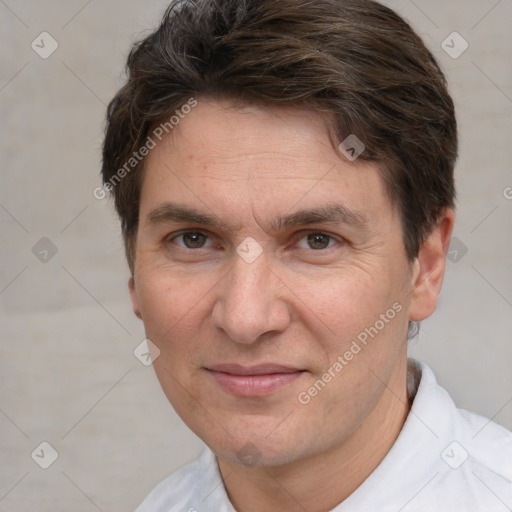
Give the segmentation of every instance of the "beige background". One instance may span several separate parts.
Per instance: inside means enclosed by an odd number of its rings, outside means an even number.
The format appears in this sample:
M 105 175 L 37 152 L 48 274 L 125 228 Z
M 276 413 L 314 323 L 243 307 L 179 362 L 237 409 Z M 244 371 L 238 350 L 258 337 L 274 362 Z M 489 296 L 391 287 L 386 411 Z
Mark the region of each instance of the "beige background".
M 99 185 L 100 152 L 105 106 L 122 82 L 122 71 L 129 44 L 157 24 L 166 2 L 56 0 L 43 2 L 0 0 L 1 32 L 0 103 L 2 124 L 0 211 L 1 235 L 0 302 L 2 320 L 0 420 L 1 440 L 0 511 L 131 511 L 159 480 L 197 455 L 201 445 L 176 416 L 164 398 L 151 367 L 144 367 L 131 353 L 144 337 L 142 326 L 132 315 L 127 290 L 128 271 L 124 262 L 119 231 L 110 203 L 93 198 L 93 189 Z M 386 2 L 406 17 L 425 39 L 446 71 L 457 107 L 461 139 L 461 157 L 455 174 L 458 182 L 457 261 L 449 261 L 444 289 L 436 315 L 424 323 L 420 339 L 414 342 L 411 353 L 429 363 L 461 407 L 472 409 L 512 428 L 512 267 L 512 199 L 512 144 L 512 31 L 512 0 L 398 0 Z M 43 441 L 50 442 L 60 457 L 45 471 L 32 460 L 30 453 Z M 468 50 L 455 60 L 441 48 L 441 42 L 455 30 L 470 44 Z M 42 31 L 48 31 L 60 46 L 48 59 L 42 59 L 30 46 Z M 59 252 L 42 263 L 31 250 L 42 237 L 49 238 Z M 460 243 L 468 248 L 461 258 Z

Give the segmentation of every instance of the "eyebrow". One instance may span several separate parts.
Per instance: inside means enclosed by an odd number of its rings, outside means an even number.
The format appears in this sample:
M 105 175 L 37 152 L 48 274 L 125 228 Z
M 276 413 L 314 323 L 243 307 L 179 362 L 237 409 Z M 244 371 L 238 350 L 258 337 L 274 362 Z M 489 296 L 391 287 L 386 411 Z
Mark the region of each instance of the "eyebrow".
M 296 226 L 320 223 L 342 224 L 362 230 L 366 230 L 368 226 L 368 220 L 361 211 L 352 210 L 341 204 L 330 204 L 320 207 L 301 210 L 275 218 L 270 223 L 270 230 L 276 232 Z M 241 225 L 230 225 L 218 216 L 212 213 L 207 213 L 193 207 L 170 202 L 166 202 L 153 209 L 146 217 L 145 223 L 150 226 L 175 222 L 182 223 L 191 223 L 213 227 L 217 227 L 229 232 L 235 232 L 241 230 Z
M 200 224 L 206 226 L 216 226 L 228 231 L 235 231 L 241 229 L 227 225 L 220 217 L 212 213 L 205 213 L 195 208 L 170 202 L 167 202 L 160 205 L 148 214 L 145 221 L 149 225 L 156 225 L 176 222 Z
M 341 204 L 328 204 L 328 205 L 316 208 L 300 210 L 296 212 L 277 218 L 272 224 L 272 229 L 278 231 L 288 227 L 320 223 L 343 224 L 363 230 L 367 228 L 368 224 L 368 219 L 364 216 L 362 212 L 352 210 Z

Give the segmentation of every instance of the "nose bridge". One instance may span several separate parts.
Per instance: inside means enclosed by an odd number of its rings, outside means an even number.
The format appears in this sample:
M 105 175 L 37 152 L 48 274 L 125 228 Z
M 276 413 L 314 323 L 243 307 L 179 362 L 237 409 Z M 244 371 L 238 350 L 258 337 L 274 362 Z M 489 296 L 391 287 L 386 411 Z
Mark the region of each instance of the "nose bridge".
M 240 343 L 251 343 L 258 340 L 263 334 L 273 331 L 279 331 L 285 328 L 289 320 L 286 306 L 278 294 L 276 284 L 266 258 L 262 255 L 253 261 L 249 262 L 239 255 L 235 255 L 232 268 L 226 277 L 214 307 L 213 318 L 215 325 L 222 330 L 234 341 Z

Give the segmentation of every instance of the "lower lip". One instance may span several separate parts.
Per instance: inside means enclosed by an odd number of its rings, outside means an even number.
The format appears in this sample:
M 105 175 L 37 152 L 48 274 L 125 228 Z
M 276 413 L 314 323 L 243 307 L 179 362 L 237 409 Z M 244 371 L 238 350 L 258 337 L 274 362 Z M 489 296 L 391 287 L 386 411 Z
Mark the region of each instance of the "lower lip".
M 269 395 L 283 388 L 301 376 L 303 372 L 299 371 L 290 373 L 281 373 L 258 375 L 235 375 L 227 373 L 208 370 L 220 386 L 225 390 L 236 396 L 253 397 Z

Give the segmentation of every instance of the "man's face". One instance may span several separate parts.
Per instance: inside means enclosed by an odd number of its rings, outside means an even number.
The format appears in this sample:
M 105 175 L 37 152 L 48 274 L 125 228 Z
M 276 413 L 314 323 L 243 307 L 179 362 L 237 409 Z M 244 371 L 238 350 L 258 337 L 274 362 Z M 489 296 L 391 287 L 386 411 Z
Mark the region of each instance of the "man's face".
M 331 146 L 323 119 L 310 111 L 289 108 L 267 111 L 251 108 L 235 108 L 228 103 L 199 99 L 198 105 L 174 129 L 174 134 L 156 145 L 147 158 L 142 187 L 134 280 L 130 285 L 135 312 L 144 320 L 146 335 L 162 352 L 153 365 L 166 395 L 184 422 L 220 456 L 234 460 L 251 456 L 259 465 L 277 465 L 324 452 L 343 442 L 371 419 L 377 407 L 405 385 L 406 342 L 414 273 L 405 256 L 399 216 L 391 204 L 374 164 L 344 161 Z

